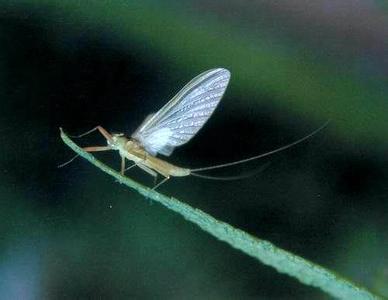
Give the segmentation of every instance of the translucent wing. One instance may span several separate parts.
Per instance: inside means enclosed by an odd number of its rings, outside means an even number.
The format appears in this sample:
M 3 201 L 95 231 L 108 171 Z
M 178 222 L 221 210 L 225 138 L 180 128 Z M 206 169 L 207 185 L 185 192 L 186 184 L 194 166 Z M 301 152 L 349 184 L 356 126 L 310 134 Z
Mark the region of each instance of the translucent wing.
M 230 73 L 227 69 L 218 68 L 204 72 L 193 79 L 175 96 L 163 107 L 157 113 L 149 115 L 138 129 L 134 133 L 132 137 L 140 142 L 147 151 L 154 155 L 160 153 L 167 156 L 171 154 L 174 148 L 188 142 L 201 128 L 209 118 L 215 109 L 222 97 L 228 84 L 230 77 Z

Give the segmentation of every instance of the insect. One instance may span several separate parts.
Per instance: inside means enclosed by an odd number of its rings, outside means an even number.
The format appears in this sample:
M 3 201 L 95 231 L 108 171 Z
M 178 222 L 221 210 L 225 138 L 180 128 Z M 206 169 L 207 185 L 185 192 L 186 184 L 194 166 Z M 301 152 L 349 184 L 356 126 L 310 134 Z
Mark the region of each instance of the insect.
M 128 137 L 121 133 L 117 134 L 112 134 L 102 127 L 98 126 L 87 132 L 76 137 L 81 137 L 97 130 L 104 136 L 107 142 L 107 146 L 91 146 L 83 148 L 86 152 L 93 152 L 113 150 L 117 150 L 121 157 L 121 174 L 133 167 L 137 166 L 155 178 L 159 174 L 165 177 L 159 184 L 155 185 L 154 189 L 161 185 L 171 177 L 179 177 L 193 175 L 206 178 L 207 176 L 197 174 L 196 172 L 225 167 L 246 162 L 279 152 L 295 145 L 307 139 L 325 127 L 327 122 L 322 126 L 308 135 L 292 143 L 263 154 L 237 161 L 219 165 L 195 169 L 183 168 L 156 157 L 159 153 L 166 156 L 171 155 L 175 147 L 181 146 L 193 138 L 211 116 L 219 103 L 226 89 L 230 79 L 230 72 L 223 68 L 216 68 L 204 72 L 193 79 L 166 104 L 157 112 L 149 115 L 132 135 Z M 134 163 L 126 169 L 126 159 Z

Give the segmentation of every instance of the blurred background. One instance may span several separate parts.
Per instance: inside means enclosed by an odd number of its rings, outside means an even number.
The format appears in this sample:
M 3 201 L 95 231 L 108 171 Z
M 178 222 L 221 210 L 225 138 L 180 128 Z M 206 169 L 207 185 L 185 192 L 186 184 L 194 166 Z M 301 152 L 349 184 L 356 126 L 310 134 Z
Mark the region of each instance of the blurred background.
M 225 95 L 212 118 L 190 143 L 177 149 L 167 160 L 181 166 L 193 168 L 237 160 L 268 151 L 299 139 L 331 118 L 329 126 L 305 143 L 261 161 L 209 173 L 216 176 L 245 174 L 270 161 L 269 168 L 250 178 L 231 182 L 209 181 L 191 177 L 170 179 L 160 190 L 258 237 L 330 269 L 388 298 L 388 84 L 388 7 L 385 1 L 290 0 L 285 2 L 233 0 L 221 1 L 89 1 L 26 0 L 22 1 L 0 1 L 0 182 L 0 279 L 0 299 L 327 299 L 326 295 L 263 265 L 203 232 L 177 215 L 125 188 L 81 158 L 59 170 L 56 166 L 74 155 L 60 140 L 58 127 L 62 126 L 69 134 L 80 134 L 100 124 L 112 132 L 123 132 L 130 135 L 148 114 L 159 109 L 190 80 L 201 72 L 216 67 L 226 67 L 233 75 Z M 117 153 L 98 153 L 97 158 L 118 169 L 121 162 Z M 131 170 L 127 176 L 152 187 L 153 179 L 139 170 Z M 81 145 L 105 145 L 104 139 L 96 134 L 76 141 Z

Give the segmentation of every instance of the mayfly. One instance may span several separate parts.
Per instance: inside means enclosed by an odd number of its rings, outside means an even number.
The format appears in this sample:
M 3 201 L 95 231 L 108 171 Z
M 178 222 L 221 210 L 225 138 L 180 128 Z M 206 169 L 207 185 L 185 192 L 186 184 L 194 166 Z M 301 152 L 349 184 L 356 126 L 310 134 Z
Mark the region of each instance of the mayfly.
M 118 150 L 121 157 L 121 175 L 130 168 L 136 166 L 156 178 L 159 173 L 164 178 L 154 189 L 166 181 L 172 176 L 179 177 L 191 175 L 208 178 L 209 176 L 194 173 L 202 171 L 225 167 L 250 161 L 279 152 L 295 145 L 309 138 L 323 128 L 325 124 L 308 135 L 294 142 L 266 153 L 237 161 L 209 167 L 193 169 L 179 167 L 156 157 L 158 153 L 167 156 L 171 155 L 175 147 L 183 145 L 196 135 L 210 117 L 219 103 L 226 89 L 230 79 L 230 72 L 223 68 L 216 68 L 204 72 L 193 79 L 164 106 L 157 112 L 149 115 L 132 135 L 129 139 L 123 133 L 111 134 L 100 125 L 77 137 L 84 136 L 97 130 L 107 139 L 107 146 L 93 146 L 82 148 L 88 152 L 94 152 L 112 150 Z M 133 165 L 126 169 L 126 160 L 132 161 Z

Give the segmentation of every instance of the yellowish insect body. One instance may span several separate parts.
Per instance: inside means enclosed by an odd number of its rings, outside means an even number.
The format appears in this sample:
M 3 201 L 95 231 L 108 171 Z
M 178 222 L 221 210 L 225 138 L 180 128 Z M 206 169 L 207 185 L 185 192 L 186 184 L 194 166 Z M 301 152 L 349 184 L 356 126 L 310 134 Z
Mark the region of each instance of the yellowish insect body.
M 179 177 L 186 176 L 190 175 L 190 169 L 184 168 L 179 167 L 158 158 L 147 153 L 145 149 L 140 145 L 140 143 L 133 139 L 129 139 L 122 134 L 112 134 L 112 138 L 107 140 L 108 146 L 115 150 L 119 151 L 120 155 L 123 159 L 127 159 L 134 162 L 137 165 L 152 175 L 156 175 L 149 171 L 153 170 L 165 177 L 168 178 L 171 176 Z M 121 172 L 124 172 L 123 167 Z

